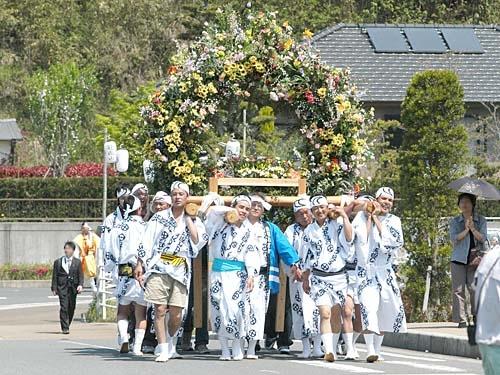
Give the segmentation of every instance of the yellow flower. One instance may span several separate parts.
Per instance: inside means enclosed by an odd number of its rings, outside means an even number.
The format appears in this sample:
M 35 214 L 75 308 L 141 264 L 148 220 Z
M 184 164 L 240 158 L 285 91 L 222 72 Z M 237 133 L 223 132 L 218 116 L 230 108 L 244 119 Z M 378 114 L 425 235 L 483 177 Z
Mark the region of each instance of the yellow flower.
M 188 159 L 187 154 L 184 152 L 182 152 L 178 158 L 179 161 L 186 162 Z
M 252 31 L 251 29 L 247 29 L 245 32 L 246 37 L 250 39 L 252 36 Z
M 336 107 L 338 114 L 342 115 L 344 112 L 348 111 L 351 107 L 351 105 L 349 101 L 343 101 L 341 102 L 336 104 Z
M 177 152 L 178 151 L 177 147 L 173 144 L 170 144 L 168 147 L 168 152 L 173 153 Z
M 167 125 L 167 126 L 166 130 L 173 132 L 179 129 L 179 128 L 176 122 L 174 121 L 170 121 Z
M 182 93 L 186 93 L 188 91 L 188 87 L 187 83 L 183 82 L 182 81 L 179 85 L 179 89 Z
M 255 56 L 250 56 L 249 61 L 251 64 L 255 65 L 257 62 L 257 57 Z
M 326 95 L 327 91 L 328 90 L 324 87 L 317 89 L 317 93 L 320 98 L 324 98 Z
M 219 58 L 224 58 L 225 56 L 225 52 L 221 50 L 217 50 L 219 51 L 216 51 L 216 56 Z
M 302 64 L 300 60 L 296 59 L 293 62 L 293 66 L 298 69 L 299 68 L 300 68 Z
M 289 26 L 289 22 L 288 21 L 284 21 L 283 24 L 283 26 L 284 28 L 288 28 Z
M 207 86 L 208 89 L 210 93 L 214 94 L 218 92 L 216 87 L 215 86 L 211 81 Z
M 195 71 L 192 75 L 193 80 L 198 81 L 198 82 L 202 80 L 202 78 L 200 74 L 196 72 Z
M 181 173 L 181 167 L 177 166 L 178 167 L 175 167 L 173 172 L 174 174 L 174 176 L 179 177 Z
M 293 46 L 293 40 L 291 39 L 286 40 L 283 44 L 283 48 L 286 52 L 287 51 Z
M 191 168 L 193 168 L 195 164 L 194 161 L 190 160 L 188 161 L 187 161 L 186 165 L 190 167 Z
M 331 144 L 335 146 L 340 147 L 345 143 L 345 139 L 343 135 L 342 134 L 338 134 L 333 137 Z
M 314 35 L 310 29 L 306 28 L 303 33 L 304 38 L 309 39 L 311 39 L 313 36 Z
M 259 62 L 255 64 L 255 70 L 260 73 L 264 73 L 265 71 L 265 67 L 263 63 Z
M 171 161 L 168 165 L 169 168 L 171 169 L 179 166 L 180 163 L 179 160 L 175 160 Z

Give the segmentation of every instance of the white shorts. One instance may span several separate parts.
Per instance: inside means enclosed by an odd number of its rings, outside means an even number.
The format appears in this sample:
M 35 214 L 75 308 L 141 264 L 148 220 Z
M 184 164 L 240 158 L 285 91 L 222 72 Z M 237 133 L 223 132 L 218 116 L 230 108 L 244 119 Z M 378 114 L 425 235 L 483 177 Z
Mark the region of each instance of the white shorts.
M 348 270 L 347 273 L 348 280 L 347 295 L 351 297 L 353 299 L 354 303 L 355 304 L 359 304 L 358 291 L 358 282 L 356 272 L 355 270 Z
M 133 303 L 143 306 L 147 307 L 147 302 L 143 299 L 145 298 L 136 298 L 132 299 L 124 296 L 118 299 L 118 304 L 120 305 L 127 306 Z
M 328 306 L 332 307 L 336 305 L 344 306 L 347 293 L 347 288 L 348 286 L 346 273 L 333 276 L 321 277 L 313 274 L 311 277 L 311 297 L 317 306 Z

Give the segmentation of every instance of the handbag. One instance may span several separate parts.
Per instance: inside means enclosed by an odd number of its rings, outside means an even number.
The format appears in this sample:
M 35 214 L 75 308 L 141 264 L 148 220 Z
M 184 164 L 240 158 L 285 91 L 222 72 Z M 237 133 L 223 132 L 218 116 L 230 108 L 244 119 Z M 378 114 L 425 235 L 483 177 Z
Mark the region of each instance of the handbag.
M 468 337 L 468 341 L 471 346 L 473 346 L 477 345 L 476 338 L 476 316 L 475 314 L 472 318 L 472 322 L 468 319 L 467 333 Z M 476 315 L 479 310 L 481 298 L 481 294 L 484 286 L 484 284 L 489 277 L 493 269 L 497 263 L 500 259 L 500 258 L 498 258 L 491 267 L 486 275 L 479 291 L 478 298 L 478 304 L 476 307 Z

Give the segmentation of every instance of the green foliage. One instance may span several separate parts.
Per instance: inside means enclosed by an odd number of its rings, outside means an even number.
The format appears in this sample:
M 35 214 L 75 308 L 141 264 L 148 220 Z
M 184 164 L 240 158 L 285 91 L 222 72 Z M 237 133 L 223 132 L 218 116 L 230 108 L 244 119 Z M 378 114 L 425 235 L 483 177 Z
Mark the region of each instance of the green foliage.
M 140 130 L 143 120 L 140 115 L 139 108 L 147 103 L 148 97 L 155 86 L 151 83 L 146 85 L 138 87 L 133 93 L 127 94 L 115 89 L 110 92 L 109 99 L 109 108 L 101 113 L 96 115 L 96 123 L 99 135 L 96 138 L 98 148 L 102 150 L 103 144 L 103 130 L 105 127 L 108 131 L 108 138 L 115 141 L 119 147 L 123 147 L 129 151 L 129 169 L 127 174 L 131 176 L 143 176 L 142 164 L 144 159 L 144 145 L 146 141 L 143 134 Z
M 33 75 L 29 81 L 30 94 L 29 101 L 29 110 L 33 131 L 39 138 L 44 147 L 44 151 L 54 176 L 63 176 L 67 165 L 72 161 L 82 160 L 82 154 L 93 144 L 89 138 L 88 129 L 92 129 L 93 109 L 96 86 L 95 78 L 93 72 L 87 68 L 81 69 L 75 63 L 71 63 L 52 65 L 46 73 L 42 71 Z
M 85 316 L 87 322 L 91 323 L 102 322 L 112 322 L 116 321 L 116 308 L 106 307 L 106 319 L 102 319 L 100 315 L 101 313 L 97 311 L 97 297 L 95 297 L 90 304 Z M 106 302 L 109 305 L 116 305 L 116 299 L 111 299 Z
M 402 120 L 405 130 L 402 148 L 399 152 L 398 162 L 400 169 L 400 180 L 399 187 L 401 198 L 400 207 L 404 221 L 407 249 L 410 255 L 409 267 L 411 271 L 407 287 L 411 294 L 413 307 L 418 310 L 422 304 L 423 294 L 417 294 L 425 282 L 426 270 L 429 265 L 433 267 L 429 318 L 440 316 L 440 310 L 448 308 L 450 299 L 449 280 L 447 273 L 449 261 L 449 249 L 447 237 L 440 218 L 450 216 L 454 211 L 456 195 L 447 188 L 448 183 L 463 175 L 465 163 L 468 157 L 467 136 L 465 129 L 460 123 L 465 112 L 463 97 L 463 90 L 456 74 L 450 71 L 431 71 L 416 74 L 412 79 L 402 106 Z
M 2 264 L 0 267 L 0 280 L 51 280 L 52 276 L 52 264 Z

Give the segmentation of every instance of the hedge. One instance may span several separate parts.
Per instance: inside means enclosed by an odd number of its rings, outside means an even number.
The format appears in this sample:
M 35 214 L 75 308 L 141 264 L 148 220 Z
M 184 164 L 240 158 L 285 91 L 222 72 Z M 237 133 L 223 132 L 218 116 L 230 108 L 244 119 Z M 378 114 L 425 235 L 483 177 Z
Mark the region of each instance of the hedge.
M 103 182 L 101 177 L 63 178 L 40 178 L 33 177 L 29 178 L 10 178 L 2 179 L 0 185 L 0 199 L 9 198 L 67 198 L 96 199 L 102 197 L 102 190 Z M 108 197 L 113 198 L 115 187 L 120 183 L 125 183 L 132 186 L 139 182 L 143 182 L 143 178 L 137 177 L 108 177 Z
M 51 280 L 52 276 L 52 264 L 4 264 L 0 266 L 0 280 Z

